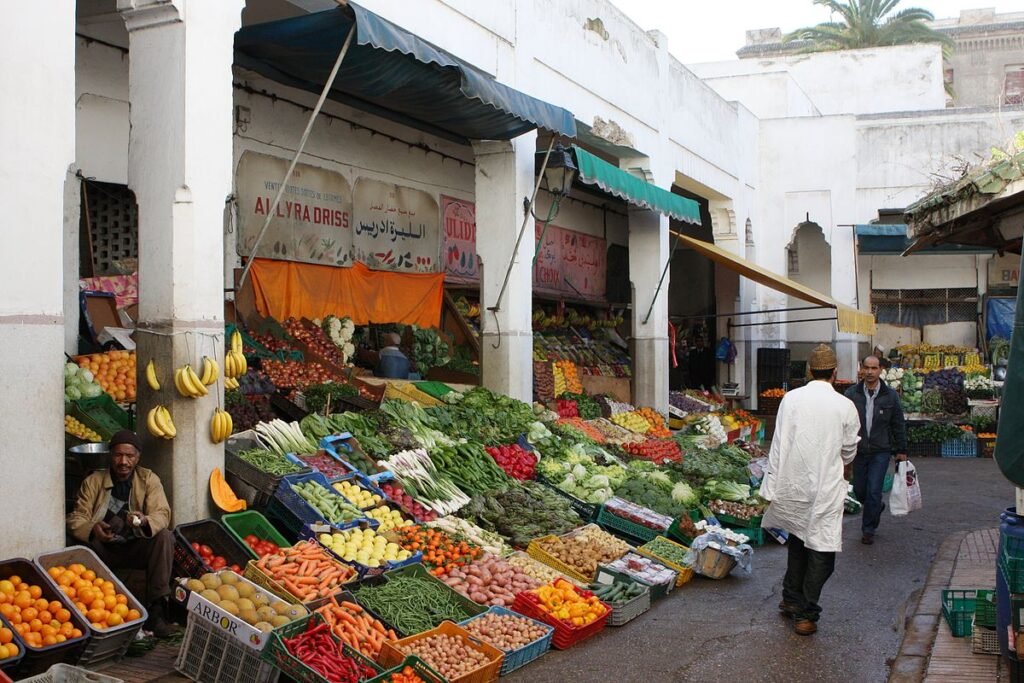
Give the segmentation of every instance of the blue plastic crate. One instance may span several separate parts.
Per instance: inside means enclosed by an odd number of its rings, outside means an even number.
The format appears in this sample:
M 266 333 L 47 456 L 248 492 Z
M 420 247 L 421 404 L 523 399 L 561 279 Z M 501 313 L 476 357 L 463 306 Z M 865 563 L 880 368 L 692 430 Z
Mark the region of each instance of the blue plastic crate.
M 545 635 L 529 644 L 512 651 L 506 651 L 500 673 L 501 677 L 507 675 L 513 671 L 537 659 L 549 651 L 554 633 L 554 628 L 548 625 L 530 618 L 518 613 L 500 606 L 491 606 L 486 613 L 462 621 L 459 625 L 464 627 L 470 622 L 489 614 L 504 615 L 509 615 L 529 621 L 545 630 Z
M 320 472 L 313 472 L 302 474 L 285 476 L 279 484 L 273 500 L 268 508 L 268 513 L 279 520 L 288 530 L 297 535 L 305 525 L 324 521 L 323 516 L 312 507 L 300 496 L 292 490 L 291 486 L 309 481 L 313 481 L 327 490 L 329 495 L 333 495 L 347 502 L 347 500 L 332 488 L 329 481 Z
M 940 453 L 942 457 L 977 457 L 977 439 L 973 434 L 965 432 L 964 434 L 953 439 L 942 442 L 940 446 Z
M 346 475 L 331 479 L 330 482 L 333 490 L 333 485 L 340 482 L 347 481 L 367 491 L 380 497 L 380 502 L 361 509 L 366 510 L 371 510 L 383 504 L 387 503 L 387 497 L 382 490 L 375 485 L 368 477 L 356 471 Z M 344 495 L 339 492 L 339 495 Z
M 299 535 L 301 539 L 311 539 L 323 547 L 329 555 L 340 562 L 355 569 L 357 573 L 357 582 L 368 578 L 381 575 L 385 572 L 421 562 L 423 552 L 417 551 L 404 561 L 388 562 L 378 567 L 370 567 L 354 561 L 345 560 L 331 549 L 320 543 L 318 536 L 321 533 L 345 532 L 357 527 L 376 529 L 379 523 L 375 520 L 369 518 L 341 526 L 333 525 L 327 525 L 330 531 L 321 531 L 314 525 L 305 526 Z

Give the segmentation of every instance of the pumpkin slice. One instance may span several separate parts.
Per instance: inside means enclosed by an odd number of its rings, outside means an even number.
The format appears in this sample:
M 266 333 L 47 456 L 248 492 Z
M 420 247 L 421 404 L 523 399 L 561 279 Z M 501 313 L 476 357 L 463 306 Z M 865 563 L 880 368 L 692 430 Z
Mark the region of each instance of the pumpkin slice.
M 234 492 L 225 480 L 219 468 L 214 468 L 211 473 L 210 478 L 210 491 L 212 499 L 219 509 L 225 512 L 238 512 L 246 509 L 247 505 L 245 500 L 238 498 Z

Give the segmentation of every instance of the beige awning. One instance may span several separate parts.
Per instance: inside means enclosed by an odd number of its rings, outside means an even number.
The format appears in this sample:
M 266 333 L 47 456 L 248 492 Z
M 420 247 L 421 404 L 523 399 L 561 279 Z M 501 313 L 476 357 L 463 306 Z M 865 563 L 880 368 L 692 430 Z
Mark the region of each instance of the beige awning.
M 805 301 L 836 310 L 838 328 L 840 332 L 856 334 L 872 335 L 876 332 L 874 315 L 841 304 L 830 297 L 788 278 L 776 274 L 752 262 L 739 257 L 713 244 L 701 241 L 672 230 L 682 243 L 721 265 L 738 274 L 774 290 Z

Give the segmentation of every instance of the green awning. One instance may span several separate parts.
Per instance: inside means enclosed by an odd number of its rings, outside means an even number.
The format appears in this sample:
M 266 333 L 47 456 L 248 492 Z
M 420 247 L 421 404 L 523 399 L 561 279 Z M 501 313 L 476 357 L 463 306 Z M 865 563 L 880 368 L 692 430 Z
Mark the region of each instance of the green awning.
M 907 226 L 903 224 L 859 224 L 854 226 L 857 238 L 858 252 L 867 255 L 903 254 L 913 244 L 907 235 Z M 915 253 L 944 254 L 968 254 L 991 253 L 991 249 L 981 248 L 957 244 L 943 244 L 930 246 L 914 250 Z
M 577 146 L 572 146 L 579 171 L 578 177 L 581 182 L 596 185 L 602 190 L 641 208 L 656 211 L 681 221 L 697 225 L 701 224 L 700 209 L 697 202 L 675 194 L 638 178 L 587 152 Z

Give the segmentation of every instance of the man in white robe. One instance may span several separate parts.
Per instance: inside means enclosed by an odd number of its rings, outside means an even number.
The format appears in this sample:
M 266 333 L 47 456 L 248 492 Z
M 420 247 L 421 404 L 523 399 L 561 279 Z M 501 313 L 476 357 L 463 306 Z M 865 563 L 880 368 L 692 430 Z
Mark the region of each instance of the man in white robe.
M 794 619 L 794 630 L 802 636 L 815 633 L 821 609 L 818 603 L 823 586 L 834 570 L 835 554 L 842 550 L 842 523 L 847 486 L 843 468 L 856 457 L 860 419 L 853 403 L 833 388 L 837 363 L 833 350 L 822 343 L 812 352 L 808 364 L 813 380 L 803 387 L 787 392 L 779 407 L 769 460 L 759 494 L 771 503 L 763 517 L 762 528 L 782 528 L 789 533 L 787 570 L 783 582 L 783 597 L 779 610 Z

